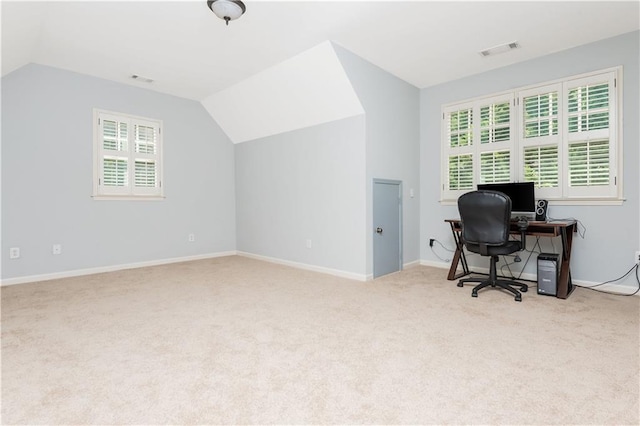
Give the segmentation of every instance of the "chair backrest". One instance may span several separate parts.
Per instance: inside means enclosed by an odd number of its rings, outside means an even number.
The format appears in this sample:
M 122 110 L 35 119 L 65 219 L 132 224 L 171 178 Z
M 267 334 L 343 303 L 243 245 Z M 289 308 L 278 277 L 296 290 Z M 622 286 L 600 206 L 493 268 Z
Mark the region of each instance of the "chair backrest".
M 461 220 L 462 228 L 462 239 L 464 243 L 480 244 L 488 246 L 498 246 L 506 244 L 509 239 L 510 222 L 511 212 L 511 202 L 510 198 L 501 192 L 485 190 L 479 190 L 466 193 L 460 196 L 458 200 L 458 208 Z

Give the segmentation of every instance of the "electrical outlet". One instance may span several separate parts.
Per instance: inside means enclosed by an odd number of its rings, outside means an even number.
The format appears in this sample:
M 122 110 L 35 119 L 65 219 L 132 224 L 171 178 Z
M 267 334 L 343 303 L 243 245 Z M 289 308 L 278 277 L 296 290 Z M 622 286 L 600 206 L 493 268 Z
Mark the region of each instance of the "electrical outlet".
M 431 238 L 429 241 L 429 246 L 432 247 L 433 247 L 435 240 L 436 239 Z
M 62 248 L 60 244 L 54 244 L 52 247 L 52 254 L 55 255 L 60 255 L 62 252 Z
M 311 249 L 312 247 L 312 241 L 311 239 L 307 239 L 306 242 L 306 247 L 307 249 Z
M 194 242 L 195 240 L 195 235 L 192 233 L 191 232 L 188 236 L 188 241 L 190 242 Z
M 9 258 L 12 259 L 16 259 L 20 258 L 20 248 L 16 247 L 15 247 L 9 249 Z
M 635 254 L 635 262 L 636 264 L 640 264 L 640 251 L 636 251 Z

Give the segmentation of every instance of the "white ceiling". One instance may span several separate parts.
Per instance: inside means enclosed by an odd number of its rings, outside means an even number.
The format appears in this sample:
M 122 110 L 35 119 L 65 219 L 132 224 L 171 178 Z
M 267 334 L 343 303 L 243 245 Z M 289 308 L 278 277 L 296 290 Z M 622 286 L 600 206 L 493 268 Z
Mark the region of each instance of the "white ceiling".
M 616 2 L 557 2 L 365 1 L 245 1 L 247 8 L 245 15 L 227 26 L 208 9 L 205 1 L 151 1 L 2 2 L 2 76 L 30 62 L 48 65 L 200 101 L 329 39 L 415 86 L 422 88 L 624 33 L 640 29 L 640 1 Z M 518 40 L 520 49 L 492 57 L 480 57 L 479 50 Z M 128 78 L 132 73 L 153 79 L 153 83 L 147 84 Z

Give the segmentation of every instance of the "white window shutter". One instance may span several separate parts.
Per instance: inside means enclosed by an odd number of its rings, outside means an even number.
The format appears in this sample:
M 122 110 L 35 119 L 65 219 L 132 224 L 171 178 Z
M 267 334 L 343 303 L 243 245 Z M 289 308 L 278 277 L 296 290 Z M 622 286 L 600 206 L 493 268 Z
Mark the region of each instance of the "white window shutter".
M 616 184 L 616 144 L 611 142 L 617 139 L 616 130 L 617 99 L 615 84 L 615 73 L 609 73 L 571 80 L 565 83 L 564 87 L 566 123 L 565 135 L 567 142 L 565 147 L 566 161 L 566 195 L 570 198 L 582 198 L 589 197 L 612 198 L 618 195 Z
M 95 149 L 96 155 L 95 161 L 96 165 L 94 189 L 94 196 L 140 197 L 159 196 L 163 195 L 161 180 L 162 139 L 161 134 L 161 122 L 99 110 L 95 110 L 94 114 L 97 120 Z
M 479 117 L 479 121 L 476 130 L 480 143 L 476 145 L 476 163 L 474 167 L 476 174 L 476 182 L 481 184 L 490 183 L 504 183 L 512 181 L 514 177 L 512 153 L 514 149 L 514 127 L 513 94 L 507 94 L 481 100 L 476 106 Z
M 501 151 L 482 152 L 480 156 L 480 183 L 484 184 L 493 183 L 505 183 L 510 181 L 511 171 L 511 167 L 510 150 L 503 150 Z
M 561 83 L 534 88 L 519 92 L 518 96 L 520 108 L 519 118 L 520 128 L 520 144 L 519 157 L 521 162 L 519 176 L 522 181 L 534 181 L 537 198 L 552 199 L 558 199 L 562 197 L 562 183 L 560 174 L 561 154 L 562 112 L 560 95 L 562 91 Z
M 454 200 L 463 193 L 473 189 L 479 183 L 501 183 L 513 181 L 534 182 L 536 197 L 551 200 L 610 202 L 619 203 L 622 199 L 622 185 L 620 181 L 622 170 L 622 153 L 620 113 L 621 67 L 617 67 L 504 93 L 442 106 L 442 184 L 441 195 L 443 200 Z
M 444 167 L 442 177 L 443 199 L 454 199 L 465 192 L 474 189 L 474 153 L 475 149 L 474 120 L 475 115 L 472 104 L 463 104 L 443 110 L 443 140 L 446 140 L 446 144 L 443 148 Z

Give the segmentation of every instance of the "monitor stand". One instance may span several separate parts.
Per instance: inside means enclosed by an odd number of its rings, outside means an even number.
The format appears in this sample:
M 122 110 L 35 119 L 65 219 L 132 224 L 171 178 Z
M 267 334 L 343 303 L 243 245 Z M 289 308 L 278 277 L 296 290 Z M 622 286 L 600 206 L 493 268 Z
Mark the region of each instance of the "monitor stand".
M 522 217 L 523 217 L 530 221 L 534 221 L 536 217 L 536 213 L 534 212 L 512 212 L 511 214 L 511 218 L 512 220 L 516 220 Z

